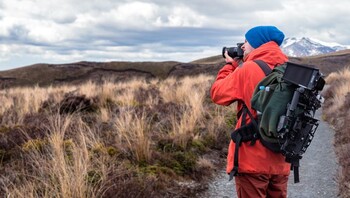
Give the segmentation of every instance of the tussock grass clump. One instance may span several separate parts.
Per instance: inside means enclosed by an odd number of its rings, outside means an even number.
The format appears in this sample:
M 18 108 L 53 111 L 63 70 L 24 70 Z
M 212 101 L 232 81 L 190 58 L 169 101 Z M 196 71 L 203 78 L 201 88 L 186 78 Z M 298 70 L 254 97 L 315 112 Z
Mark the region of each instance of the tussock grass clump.
M 341 168 L 338 177 L 339 189 L 341 197 L 349 197 L 350 195 L 350 130 L 350 117 L 348 116 L 350 112 L 349 105 L 350 107 L 350 68 L 344 68 L 343 70 L 330 74 L 326 79 L 326 81 L 329 86 L 324 92 L 323 94 L 326 100 L 323 106 L 323 112 L 325 120 L 334 126 L 335 132 L 335 138 L 334 143 L 335 147 L 335 151 L 338 157 L 339 164 Z
M 0 98 L 4 104 L 0 108 L 0 172 L 0 194 L 11 197 L 154 197 L 171 197 L 180 195 L 189 196 L 196 192 L 193 185 L 184 185 L 184 181 L 202 184 L 221 164 L 219 155 L 224 157 L 229 139 L 230 129 L 234 123 L 232 107 L 220 107 L 212 103 L 209 97 L 209 89 L 214 79 L 212 76 L 200 75 L 192 78 L 169 78 L 164 80 L 156 79 L 149 80 L 141 79 L 132 79 L 127 82 L 114 83 L 109 81 L 99 84 L 90 82 L 77 86 L 19 88 L 0 90 Z M 202 189 L 198 184 L 197 189 Z

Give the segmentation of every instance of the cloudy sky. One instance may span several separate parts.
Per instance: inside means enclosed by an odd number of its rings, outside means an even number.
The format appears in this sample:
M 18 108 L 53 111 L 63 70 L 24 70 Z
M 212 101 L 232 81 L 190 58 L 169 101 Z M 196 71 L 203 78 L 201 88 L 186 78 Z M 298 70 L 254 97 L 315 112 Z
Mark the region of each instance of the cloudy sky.
M 339 0 L 333 3 L 328 0 L 210 0 L 141 0 L 137 1 L 125 0 L 0 0 L 0 70 L 4 70 L 39 63 L 67 63 L 81 61 L 163 61 L 171 60 L 185 62 L 220 54 L 223 46 L 232 46 L 244 40 L 244 33 L 253 26 L 262 25 L 275 25 L 285 33 L 286 37 L 311 37 L 322 41 L 350 45 L 350 30 L 349 26 L 350 18 L 350 0 Z

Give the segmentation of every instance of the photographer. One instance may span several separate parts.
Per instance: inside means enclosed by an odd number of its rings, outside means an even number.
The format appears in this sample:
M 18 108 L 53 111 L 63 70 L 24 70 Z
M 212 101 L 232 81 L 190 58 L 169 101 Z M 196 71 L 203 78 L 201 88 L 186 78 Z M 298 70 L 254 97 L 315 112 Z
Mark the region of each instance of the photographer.
M 282 64 L 288 60 L 287 56 L 283 53 L 279 47 L 284 40 L 284 34 L 274 26 L 258 26 L 249 30 L 245 35 L 246 41 L 241 47 L 243 51 L 243 57 L 240 56 L 239 47 L 223 49 L 223 54 L 225 58 L 226 64 L 219 72 L 216 79 L 211 89 L 211 98 L 216 104 L 228 106 L 237 100 L 237 112 L 242 112 L 243 106 L 246 105 L 256 118 L 256 111 L 252 110 L 250 103 L 254 90 L 259 81 L 265 77 L 263 70 L 253 60 L 262 60 L 272 69 L 277 65 Z M 247 142 L 242 142 L 239 148 L 238 156 L 239 162 L 238 170 L 234 170 L 235 142 L 231 141 L 228 149 L 227 164 L 226 170 L 228 174 L 235 175 L 235 179 L 237 195 L 241 198 L 256 197 L 287 197 L 287 183 L 290 170 L 290 164 L 286 162 L 284 156 L 280 153 L 275 153 L 262 145 L 258 138 L 255 143 Z M 247 123 L 251 122 L 249 116 L 244 113 L 237 113 L 238 118 L 236 128 L 237 129 L 241 127 L 242 119 Z M 239 61 L 243 61 L 243 64 L 239 66 Z

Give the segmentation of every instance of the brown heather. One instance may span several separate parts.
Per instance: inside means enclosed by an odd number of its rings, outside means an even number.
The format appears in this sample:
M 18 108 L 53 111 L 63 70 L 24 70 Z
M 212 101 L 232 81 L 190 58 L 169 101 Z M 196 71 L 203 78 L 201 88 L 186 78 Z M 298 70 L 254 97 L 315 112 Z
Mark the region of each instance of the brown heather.
M 211 76 L 199 75 L 194 77 L 170 78 L 165 80 L 153 79 L 149 80 L 135 79 L 121 83 L 109 81 L 99 84 L 90 82 L 80 85 L 73 86 L 18 88 L 0 90 L 0 124 L 0 194 L 5 197 L 60 197 L 64 198 L 81 197 L 161 197 L 194 196 L 199 190 L 204 189 L 206 183 L 216 169 L 222 169 L 230 130 L 234 123 L 232 107 L 220 107 L 212 103 L 209 96 L 209 90 L 214 78 Z
M 348 115 L 350 114 L 350 68 L 345 68 L 337 72 L 331 73 L 326 79 L 326 81 L 329 86 L 324 92 L 323 94 L 326 100 L 323 106 L 323 113 L 324 119 L 328 122 L 334 127 L 335 131 L 335 137 L 334 141 L 335 151 L 337 155 L 340 167 L 340 170 L 338 176 L 338 180 L 340 196 L 345 198 L 350 196 L 350 119 Z

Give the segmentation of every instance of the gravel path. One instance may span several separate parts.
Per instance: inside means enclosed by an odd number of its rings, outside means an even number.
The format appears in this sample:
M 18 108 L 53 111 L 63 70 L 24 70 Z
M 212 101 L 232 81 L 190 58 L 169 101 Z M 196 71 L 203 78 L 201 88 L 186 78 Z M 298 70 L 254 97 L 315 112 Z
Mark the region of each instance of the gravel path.
M 320 121 L 319 127 L 311 144 L 306 152 L 300 162 L 300 183 L 294 184 L 293 174 L 291 171 L 288 187 L 288 198 L 330 198 L 337 197 L 337 191 L 336 176 L 338 167 L 335 154 L 333 148 L 333 138 L 334 132 L 327 123 Z M 229 182 L 227 174 L 222 170 L 209 186 L 209 190 L 199 197 L 222 198 L 236 197 L 235 187 L 233 182 Z M 320 112 L 318 112 L 316 118 L 320 119 Z

